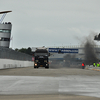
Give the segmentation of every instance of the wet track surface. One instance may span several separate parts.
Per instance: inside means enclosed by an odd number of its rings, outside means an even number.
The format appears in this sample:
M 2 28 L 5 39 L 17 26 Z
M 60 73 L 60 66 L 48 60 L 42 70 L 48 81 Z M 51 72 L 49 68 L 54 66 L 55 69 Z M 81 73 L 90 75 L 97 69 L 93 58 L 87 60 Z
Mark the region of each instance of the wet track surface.
M 0 95 L 76 95 L 85 96 L 96 97 L 100 99 L 100 72 L 83 69 L 47 69 L 39 68 L 41 69 L 34 69 L 30 67 L 31 68 L 24 68 L 14 69 L 0 70 L 1 73 L 0 78 Z M 28 74 L 29 73 L 31 74 Z
M 66 94 L 81 95 L 88 96 L 99 97 L 100 99 L 100 81 L 98 76 L 88 76 L 68 75 L 69 76 L 55 77 L 47 77 L 31 76 L 0 76 L 0 94 L 7 94 L 5 95 L 12 94 Z

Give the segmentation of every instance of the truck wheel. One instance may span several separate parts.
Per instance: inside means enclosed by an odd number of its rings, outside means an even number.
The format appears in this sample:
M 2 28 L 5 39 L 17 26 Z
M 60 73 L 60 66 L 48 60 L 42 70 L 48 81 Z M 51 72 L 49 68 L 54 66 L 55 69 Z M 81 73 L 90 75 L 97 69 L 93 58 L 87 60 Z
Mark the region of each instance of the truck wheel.
M 36 66 L 33 67 L 36 68 Z
M 35 68 L 40 68 L 38 66 Z
M 44 67 L 47 69 L 49 69 L 49 66 Z
M 36 68 L 38 67 L 34 65 L 34 68 Z

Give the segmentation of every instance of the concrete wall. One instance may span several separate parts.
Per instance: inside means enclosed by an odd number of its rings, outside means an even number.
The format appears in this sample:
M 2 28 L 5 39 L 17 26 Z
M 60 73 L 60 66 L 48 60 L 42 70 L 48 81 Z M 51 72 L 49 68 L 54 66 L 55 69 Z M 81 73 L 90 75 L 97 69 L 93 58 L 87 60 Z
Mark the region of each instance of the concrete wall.
M 4 59 L 0 59 L 0 69 L 12 68 L 21 67 L 29 67 L 34 66 L 34 62 L 32 61 L 22 61 L 18 60 Z

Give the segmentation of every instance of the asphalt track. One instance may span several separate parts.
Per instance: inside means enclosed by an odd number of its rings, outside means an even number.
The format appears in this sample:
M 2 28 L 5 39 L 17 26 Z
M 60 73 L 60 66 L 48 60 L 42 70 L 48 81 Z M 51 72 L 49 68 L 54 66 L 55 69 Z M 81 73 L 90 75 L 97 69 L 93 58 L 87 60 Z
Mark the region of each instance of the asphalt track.
M 50 99 L 59 100 L 85 100 L 89 99 L 94 100 L 100 100 L 100 72 L 96 71 L 89 70 L 83 69 L 70 68 L 50 69 L 38 68 L 40 69 L 34 69 L 33 67 L 30 67 L 26 68 L 22 68 L 12 69 L 0 70 L 0 100 L 52 100 Z

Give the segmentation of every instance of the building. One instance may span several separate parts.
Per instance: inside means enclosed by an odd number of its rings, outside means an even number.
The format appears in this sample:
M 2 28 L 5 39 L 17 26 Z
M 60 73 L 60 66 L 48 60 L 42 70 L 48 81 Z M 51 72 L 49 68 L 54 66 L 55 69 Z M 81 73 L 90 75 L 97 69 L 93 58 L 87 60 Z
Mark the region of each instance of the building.
M 0 14 L 4 14 L 3 15 L 0 20 L 0 46 L 3 47 L 9 48 L 10 42 L 11 32 L 12 26 L 11 22 L 7 22 L 3 23 L 5 22 L 2 23 L 2 22 L 4 18 L 7 13 L 12 12 L 10 11 L 2 11 L 4 12 L 0 12 Z
M 10 42 L 11 31 L 12 25 L 9 21 L 8 23 L 6 22 L 1 24 L 0 25 L 0 46 L 4 47 L 9 48 Z

